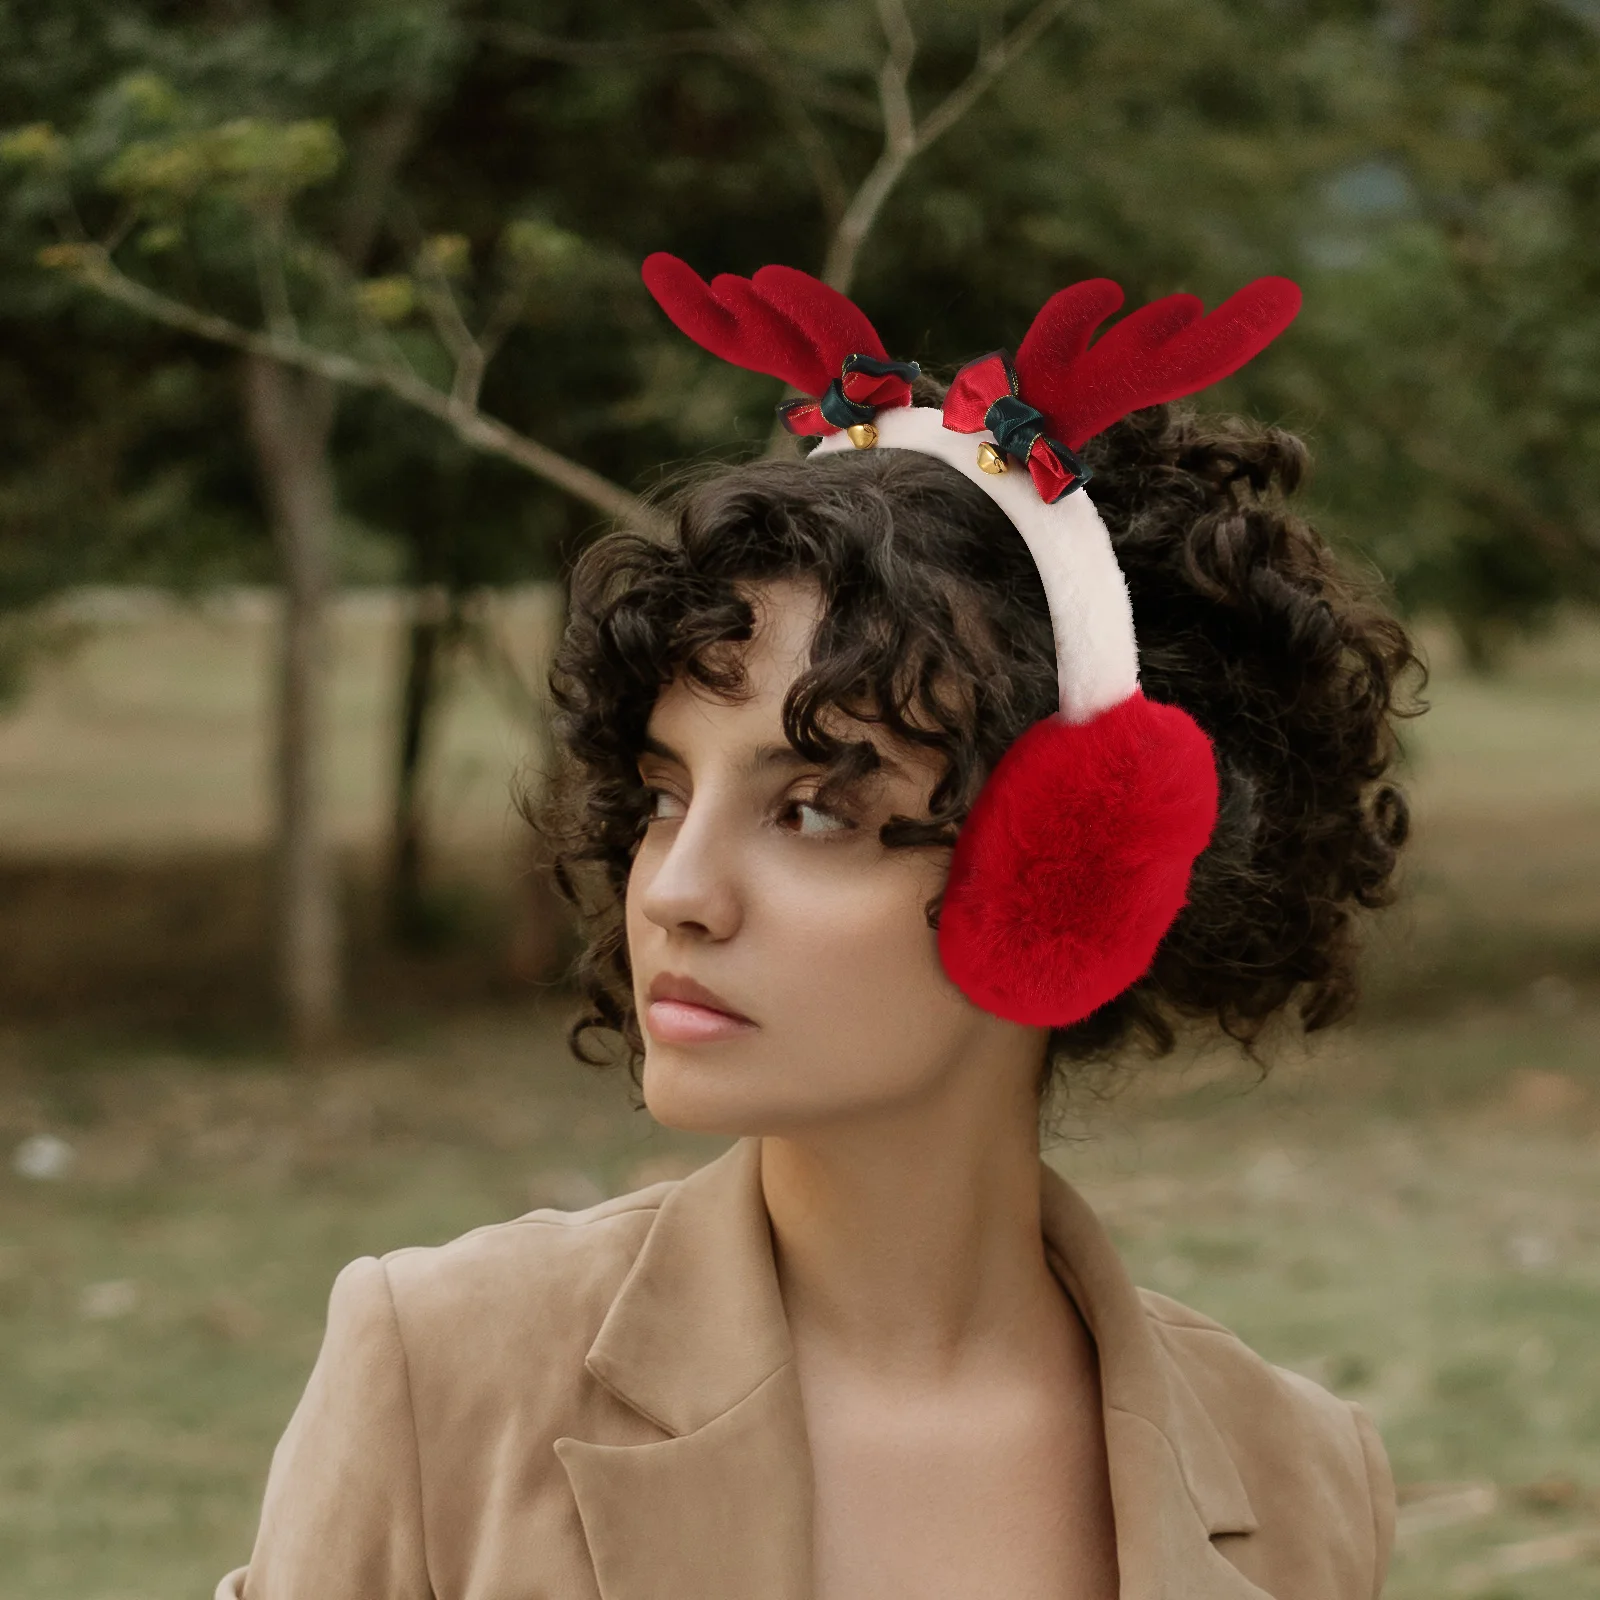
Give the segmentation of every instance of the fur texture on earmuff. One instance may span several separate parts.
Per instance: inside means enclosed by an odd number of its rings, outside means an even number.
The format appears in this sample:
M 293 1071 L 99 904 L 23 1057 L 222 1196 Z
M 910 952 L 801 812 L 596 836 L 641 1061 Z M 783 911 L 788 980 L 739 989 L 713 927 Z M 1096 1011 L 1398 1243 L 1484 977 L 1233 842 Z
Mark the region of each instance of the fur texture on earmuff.
M 1058 714 L 1035 723 L 1005 751 L 962 826 L 954 850 L 939 921 L 939 952 L 946 974 L 975 1003 L 994 1014 L 1028 1025 L 1059 1027 L 1081 1020 L 1146 974 L 1164 933 L 1186 901 L 1192 864 L 1211 836 L 1217 815 L 1218 781 L 1212 744 L 1187 712 L 1136 693 L 1085 723 L 1071 723 Z

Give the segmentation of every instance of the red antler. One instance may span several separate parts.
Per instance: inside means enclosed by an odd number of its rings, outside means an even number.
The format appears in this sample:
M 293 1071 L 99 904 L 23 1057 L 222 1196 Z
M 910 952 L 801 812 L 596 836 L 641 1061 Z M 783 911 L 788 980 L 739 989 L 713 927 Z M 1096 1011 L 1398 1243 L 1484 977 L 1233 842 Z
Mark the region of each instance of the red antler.
M 1095 328 L 1124 303 L 1124 292 L 1114 281 L 1103 278 L 1082 281 L 1056 292 L 1039 312 L 1019 347 L 1015 364 L 1020 378 L 1032 371 L 1044 376 L 1066 367 L 1082 355 Z
M 708 285 L 685 262 L 663 251 L 647 257 L 640 271 L 647 288 L 676 326 L 695 342 L 730 363 L 777 377 L 808 395 L 820 396 L 852 353 L 887 359 L 886 351 L 867 317 L 844 295 L 798 269 L 777 265 L 762 266 L 751 279 L 721 273 Z
M 1302 293 L 1291 280 L 1266 276 L 1248 284 L 1204 317 L 1197 296 L 1174 294 L 1137 309 L 1107 331 L 1091 348 L 1086 345 L 1093 328 L 1121 302 L 1121 291 L 1106 280 L 1089 280 L 1058 292 L 1042 309 L 1019 348 L 1015 364 L 1023 399 L 1047 415 L 1053 434 L 1072 450 L 1135 409 L 1192 394 L 1235 372 L 1282 332 L 1298 311 Z

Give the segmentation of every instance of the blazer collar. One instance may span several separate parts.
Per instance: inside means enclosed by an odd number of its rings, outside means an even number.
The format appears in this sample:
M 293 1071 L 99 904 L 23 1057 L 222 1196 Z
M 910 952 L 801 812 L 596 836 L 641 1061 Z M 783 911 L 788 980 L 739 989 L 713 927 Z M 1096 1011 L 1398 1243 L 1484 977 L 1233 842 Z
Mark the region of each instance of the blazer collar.
M 760 1181 L 760 1140 L 748 1136 L 670 1189 L 586 1356 L 586 1369 L 617 1398 L 663 1430 L 666 1439 L 618 1446 L 563 1437 L 554 1444 L 575 1495 L 603 1600 L 812 1599 L 811 1519 L 813 1484 L 803 1408 Z M 1041 1214 L 1048 1261 L 1080 1310 L 1098 1346 L 1122 1600 L 1270 1600 L 1210 1544 L 1212 1534 L 1252 1534 L 1258 1525 L 1224 1440 L 1163 1343 L 1108 1236 L 1084 1200 L 1041 1158 Z

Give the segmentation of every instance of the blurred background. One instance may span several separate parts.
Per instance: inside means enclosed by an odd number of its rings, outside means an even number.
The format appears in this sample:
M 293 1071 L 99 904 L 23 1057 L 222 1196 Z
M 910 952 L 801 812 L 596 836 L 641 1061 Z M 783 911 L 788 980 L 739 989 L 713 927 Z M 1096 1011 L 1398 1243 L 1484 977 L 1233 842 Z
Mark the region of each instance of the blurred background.
M 1404 774 L 1419 819 L 1401 904 L 1373 922 L 1360 1016 L 1303 1046 L 1285 1029 L 1269 1073 L 1198 1043 L 1083 1105 L 1050 1160 L 1087 1191 L 1145 1282 L 1224 1320 L 1266 1355 L 1369 1405 L 1386 1435 L 1404 1500 L 1391 1596 L 1600 1597 L 1600 267 L 1600 5 L 1593 0 L 679 0 L 341 0 L 5 0 L 0 23 L 0 1591 L 19 1600 L 199 1597 L 248 1555 L 268 1460 L 317 1350 L 331 1278 L 344 1262 L 553 1204 L 569 1208 L 692 1169 L 720 1150 L 629 1113 L 626 1080 L 578 1065 L 564 1048 L 573 935 L 511 803 L 549 764 L 542 686 L 571 558 L 676 463 L 766 449 L 777 385 L 718 363 L 672 330 L 637 280 L 642 256 L 665 247 L 708 274 L 786 261 L 858 298 L 895 354 L 949 364 L 1017 340 L 1046 296 L 1075 278 L 1114 276 L 1134 303 L 1184 289 L 1212 304 L 1261 272 L 1296 277 L 1307 300 L 1289 335 L 1208 398 L 1302 432 L 1316 453 L 1308 514 L 1384 584 L 1426 644 L 1432 710 L 1406 727 Z

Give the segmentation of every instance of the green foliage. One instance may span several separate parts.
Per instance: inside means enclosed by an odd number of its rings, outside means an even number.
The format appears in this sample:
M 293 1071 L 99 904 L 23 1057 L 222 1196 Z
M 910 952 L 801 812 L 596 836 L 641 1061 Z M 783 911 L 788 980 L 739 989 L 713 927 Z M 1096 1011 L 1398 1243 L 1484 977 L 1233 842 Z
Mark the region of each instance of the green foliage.
M 0 162 L 13 166 L 55 172 L 64 170 L 67 163 L 67 144 L 49 122 L 39 122 L 13 129 L 0 138 Z
M 563 276 L 580 269 L 586 253 L 585 242 L 580 236 L 539 217 L 519 217 L 508 222 L 500 237 L 500 252 L 513 271 L 533 275 Z
M 381 277 L 367 280 L 357 285 L 354 291 L 358 307 L 362 313 L 382 323 L 395 324 L 406 321 L 417 308 L 416 282 L 407 274 L 391 274 Z
M 720 29 L 693 0 L 543 5 L 536 24 L 506 0 L 462 12 L 444 0 L 337 7 L 323 0 L 203 22 L 151 0 L 36 6 L 0 13 L 14 128 L 0 136 L 0 322 L 45 331 L 74 374 L 147 367 L 150 349 L 185 346 L 72 294 L 86 238 L 107 240 L 120 268 L 177 299 L 252 324 L 287 315 L 306 337 L 370 360 L 398 361 L 448 389 L 465 329 L 484 341 L 484 409 L 619 483 L 643 489 L 667 461 L 763 448 L 778 385 L 699 353 L 661 318 L 636 278 L 642 255 L 666 247 L 710 274 L 783 261 L 818 271 L 832 225 L 882 147 L 876 83 L 884 49 L 872 8 L 835 0 L 804 8 L 747 0 Z M 1256 411 L 1307 434 L 1317 458 L 1313 514 L 1387 576 L 1408 608 L 1446 613 L 1480 660 L 1564 600 L 1600 597 L 1600 301 L 1588 242 L 1600 226 L 1600 23 L 1586 6 L 1507 0 L 1415 7 L 1388 0 L 1093 0 L 1074 7 L 904 177 L 867 240 L 852 289 L 895 352 L 944 365 L 1018 339 L 1043 299 L 1073 278 L 1109 274 L 1139 301 L 1183 289 L 1214 303 L 1256 273 L 1285 272 L 1304 284 L 1307 306 L 1290 334 L 1208 401 Z M 417 577 L 466 585 L 555 568 L 594 527 L 594 514 L 538 480 L 466 451 L 439 426 L 369 393 L 346 399 L 335 444 L 342 491 L 357 518 L 394 536 Z M 146 463 L 183 444 L 196 458 L 188 518 L 259 522 L 235 442 L 214 422 L 234 404 L 213 386 L 153 457 L 126 421 L 128 481 L 106 492 L 136 500 Z M 1006 19 L 989 0 L 911 6 L 919 43 L 910 96 L 919 119 L 961 82 Z M 387 138 L 404 146 L 396 181 L 376 205 L 371 249 L 353 266 L 346 251 L 364 175 Z M 81 404 L 36 428 L 84 429 Z M 229 358 L 203 357 L 225 387 Z M 27 404 L 17 377 L 0 404 Z M 33 469 L 0 453 L 0 475 Z
M 220 195 L 251 209 L 281 204 L 305 189 L 329 179 L 339 167 L 344 151 L 337 131 L 328 119 L 307 119 L 284 124 L 261 118 L 236 118 L 219 125 L 128 143 L 107 165 L 101 175 L 103 186 L 138 206 L 143 214 L 181 211 L 203 194 Z
M 423 241 L 417 252 L 418 262 L 422 270 L 446 280 L 466 278 L 471 270 L 471 242 L 464 234 L 452 233 L 431 236 Z

